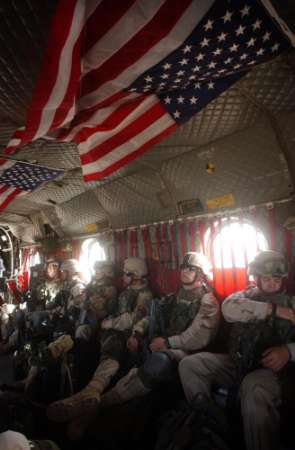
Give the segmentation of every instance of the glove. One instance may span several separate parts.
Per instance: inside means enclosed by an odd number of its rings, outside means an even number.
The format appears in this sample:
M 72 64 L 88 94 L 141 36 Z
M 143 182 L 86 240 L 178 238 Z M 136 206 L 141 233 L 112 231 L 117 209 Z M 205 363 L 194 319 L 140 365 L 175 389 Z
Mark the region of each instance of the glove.
M 56 359 L 62 354 L 66 353 L 70 350 L 71 350 L 74 344 L 74 343 L 70 335 L 63 335 L 48 345 L 48 349 L 49 349 L 51 353 L 53 358 Z

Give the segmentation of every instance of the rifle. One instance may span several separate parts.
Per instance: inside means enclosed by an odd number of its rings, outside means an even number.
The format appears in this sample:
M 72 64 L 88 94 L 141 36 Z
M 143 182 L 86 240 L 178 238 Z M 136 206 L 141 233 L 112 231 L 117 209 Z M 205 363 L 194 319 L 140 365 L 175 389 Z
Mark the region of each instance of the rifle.
M 149 325 L 147 337 L 143 340 L 141 345 L 143 350 L 144 356 L 150 354 L 149 346 L 151 342 L 154 338 L 158 336 L 167 337 L 167 331 L 169 323 L 170 313 L 171 307 L 175 299 L 175 295 L 168 295 L 159 299 L 157 298 L 152 299 L 150 305 L 149 321 Z

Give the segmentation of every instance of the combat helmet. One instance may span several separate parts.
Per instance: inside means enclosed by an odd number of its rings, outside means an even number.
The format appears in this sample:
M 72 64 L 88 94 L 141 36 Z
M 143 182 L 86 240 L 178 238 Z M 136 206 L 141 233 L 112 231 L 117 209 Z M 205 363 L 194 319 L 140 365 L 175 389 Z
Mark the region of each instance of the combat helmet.
M 208 270 L 205 256 L 200 253 L 194 252 L 187 252 L 184 256 L 180 268 L 183 269 L 187 267 L 193 267 L 203 270 L 201 271 L 205 274 Z
M 105 277 L 113 278 L 114 276 L 114 269 L 113 265 L 110 261 L 106 260 L 102 261 L 95 261 L 93 265 L 93 271 L 95 272 L 99 272 L 103 273 Z
M 61 265 L 61 271 L 68 271 L 71 275 L 72 273 L 72 275 L 81 271 L 79 262 L 75 259 L 69 259 L 64 261 L 63 261 Z
M 262 251 L 257 254 L 252 262 L 248 265 L 248 274 L 257 277 L 263 276 L 267 276 L 283 278 L 288 275 L 288 265 L 284 256 L 285 255 L 275 251 L 269 250 L 267 251 Z
M 48 266 L 51 264 L 51 265 L 60 266 L 60 261 L 58 259 L 54 258 L 48 258 L 45 263 L 47 267 Z
M 124 269 L 123 269 L 125 274 L 132 274 L 134 278 L 138 278 L 139 279 L 144 277 L 147 276 L 148 271 L 147 270 L 147 266 L 145 260 L 141 258 L 135 257 L 132 257 L 125 259 L 124 264 Z

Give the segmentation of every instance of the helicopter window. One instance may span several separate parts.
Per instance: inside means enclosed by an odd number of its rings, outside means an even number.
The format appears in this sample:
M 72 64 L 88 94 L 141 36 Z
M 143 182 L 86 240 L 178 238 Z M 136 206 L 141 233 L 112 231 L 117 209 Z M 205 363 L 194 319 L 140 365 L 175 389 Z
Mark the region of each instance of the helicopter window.
M 258 251 L 265 250 L 269 248 L 267 240 L 262 232 L 258 229 L 249 221 L 232 217 L 230 218 L 223 218 L 213 223 L 207 231 L 205 239 L 207 252 L 212 266 L 214 285 L 217 292 L 222 298 L 234 291 L 244 289 L 248 282 L 247 269 L 248 264 L 254 257 Z
M 88 282 L 90 281 L 93 270 L 92 269 L 95 261 L 99 261 L 106 260 L 106 255 L 104 249 L 97 240 L 93 238 L 89 238 L 83 242 L 81 250 L 81 254 L 80 261 L 82 269 L 83 278 Z
M 36 265 L 41 263 L 40 253 L 37 251 L 35 252 L 30 254 L 29 259 L 29 267 L 32 267 Z
M 254 227 L 250 222 L 244 222 L 233 219 L 229 220 L 225 219 L 219 223 L 214 223 L 215 235 L 211 244 L 211 256 L 214 260 L 213 263 L 216 268 L 233 268 L 238 267 L 243 268 L 247 267 L 247 262 L 253 260 L 255 254 L 259 251 L 268 249 L 268 244 L 266 239 L 262 232 Z

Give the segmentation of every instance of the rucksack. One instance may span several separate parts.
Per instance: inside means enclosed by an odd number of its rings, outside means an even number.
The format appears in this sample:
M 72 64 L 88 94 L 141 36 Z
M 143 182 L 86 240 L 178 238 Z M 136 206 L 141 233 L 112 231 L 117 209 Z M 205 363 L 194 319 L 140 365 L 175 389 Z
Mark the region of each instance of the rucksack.
M 226 428 L 222 417 L 220 420 L 210 407 L 205 411 L 196 410 L 192 406 L 186 405 L 178 410 L 172 410 L 164 414 L 160 419 L 160 427 L 156 444 L 154 450 L 229 450 L 229 446 L 225 439 Z M 214 404 L 214 409 L 218 408 Z

